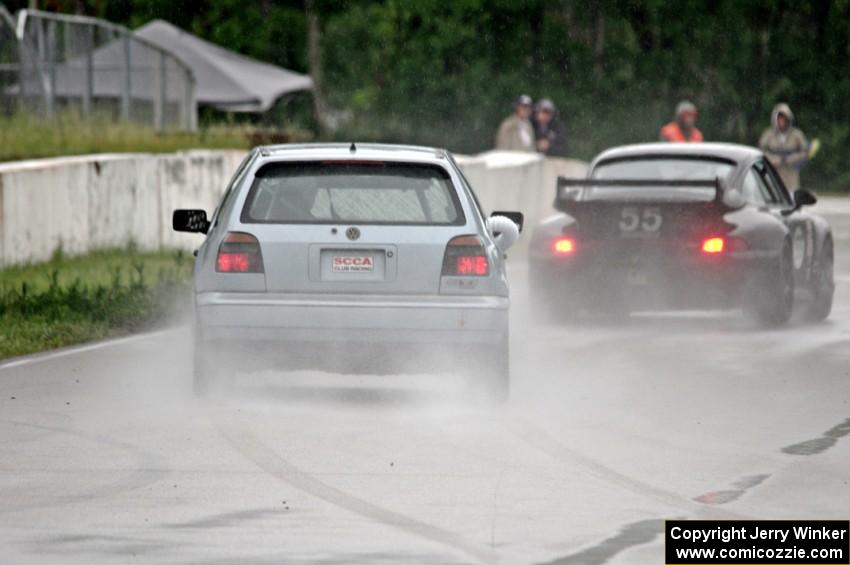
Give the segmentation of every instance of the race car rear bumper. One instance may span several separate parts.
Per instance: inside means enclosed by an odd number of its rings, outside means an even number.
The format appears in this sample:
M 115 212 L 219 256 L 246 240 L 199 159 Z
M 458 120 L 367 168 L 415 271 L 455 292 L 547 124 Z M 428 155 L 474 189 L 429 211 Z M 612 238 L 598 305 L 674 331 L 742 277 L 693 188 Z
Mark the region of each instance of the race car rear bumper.
M 770 255 L 748 252 L 710 256 L 672 252 L 636 259 L 615 254 L 578 255 L 574 257 L 536 257 L 531 263 L 532 291 L 540 291 L 561 302 L 573 301 L 591 306 L 595 303 L 620 300 L 632 308 L 656 310 L 671 309 L 735 308 L 742 304 L 751 281 L 777 258 Z

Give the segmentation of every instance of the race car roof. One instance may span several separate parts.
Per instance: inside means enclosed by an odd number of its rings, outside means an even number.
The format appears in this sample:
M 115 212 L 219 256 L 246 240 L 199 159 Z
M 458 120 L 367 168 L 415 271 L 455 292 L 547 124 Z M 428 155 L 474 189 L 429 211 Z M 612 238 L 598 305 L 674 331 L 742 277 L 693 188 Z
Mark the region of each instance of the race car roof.
M 659 142 L 651 143 L 627 145 L 611 148 L 602 152 L 593 160 L 592 167 L 601 161 L 612 159 L 619 159 L 651 156 L 656 155 L 667 155 L 679 157 L 688 157 L 688 156 L 729 160 L 738 163 L 758 158 L 762 155 L 760 151 L 753 147 L 738 144 L 726 143 L 670 143 Z

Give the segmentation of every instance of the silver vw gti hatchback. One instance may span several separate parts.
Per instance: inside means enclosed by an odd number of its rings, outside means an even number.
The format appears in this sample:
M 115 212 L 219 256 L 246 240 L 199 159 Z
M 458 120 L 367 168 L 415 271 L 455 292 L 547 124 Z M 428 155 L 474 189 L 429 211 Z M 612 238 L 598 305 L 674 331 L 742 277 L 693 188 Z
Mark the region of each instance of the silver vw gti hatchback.
M 242 370 L 258 367 L 281 369 L 322 369 L 340 372 L 424 373 L 446 371 L 468 378 L 494 399 L 505 400 L 509 390 L 508 316 L 509 294 L 504 253 L 517 238 L 522 225 L 522 213 L 497 212 L 487 219 L 454 158 L 445 150 L 420 147 L 365 144 L 309 144 L 262 147 L 254 149 L 239 167 L 209 220 L 204 210 L 175 210 L 172 223 L 175 230 L 207 234 L 198 251 L 194 272 L 195 390 L 200 394 Z

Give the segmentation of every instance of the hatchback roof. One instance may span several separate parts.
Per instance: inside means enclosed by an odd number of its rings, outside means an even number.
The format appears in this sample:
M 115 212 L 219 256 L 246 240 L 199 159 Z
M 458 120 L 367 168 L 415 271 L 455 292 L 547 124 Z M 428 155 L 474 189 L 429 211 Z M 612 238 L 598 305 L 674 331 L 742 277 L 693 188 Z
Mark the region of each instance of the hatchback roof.
M 447 158 L 448 153 L 445 149 L 421 146 L 406 145 L 350 142 L 348 143 L 323 143 L 285 144 L 262 146 L 258 148 L 262 156 L 267 157 L 331 158 L 362 159 L 390 158 L 394 160 L 400 160 L 409 159 L 418 161 L 425 160 L 443 159 Z

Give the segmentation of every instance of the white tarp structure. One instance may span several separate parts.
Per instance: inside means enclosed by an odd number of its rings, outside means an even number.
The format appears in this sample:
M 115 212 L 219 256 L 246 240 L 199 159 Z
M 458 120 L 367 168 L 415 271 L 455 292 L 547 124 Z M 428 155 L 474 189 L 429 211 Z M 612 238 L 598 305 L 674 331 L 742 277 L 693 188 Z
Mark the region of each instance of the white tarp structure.
M 293 72 L 277 66 L 257 61 L 201 39 L 163 20 L 155 20 L 135 30 L 134 35 L 172 54 L 186 64 L 192 71 L 195 81 L 195 96 L 198 103 L 227 111 L 248 112 L 263 112 L 269 109 L 278 98 L 289 93 L 312 90 L 313 82 L 309 76 Z
M 277 99 L 290 93 L 313 90 L 311 77 L 246 57 L 201 39 L 163 20 L 155 20 L 134 31 L 96 18 L 43 12 L 35 10 L 21 10 L 15 21 L 5 12 L 0 29 L 0 82 L 0 106 L 10 108 L 25 102 L 52 118 L 58 108 L 78 108 L 82 115 L 110 115 L 117 119 L 153 124 L 157 129 L 173 128 L 194 130 L 197 125 L 197 106 L 204 105 L 232 112 L 263 112 L 269 110 Z M 21 58 L 27 53 L 31 54 L 29 64 Z

